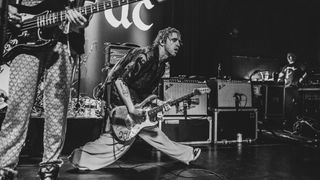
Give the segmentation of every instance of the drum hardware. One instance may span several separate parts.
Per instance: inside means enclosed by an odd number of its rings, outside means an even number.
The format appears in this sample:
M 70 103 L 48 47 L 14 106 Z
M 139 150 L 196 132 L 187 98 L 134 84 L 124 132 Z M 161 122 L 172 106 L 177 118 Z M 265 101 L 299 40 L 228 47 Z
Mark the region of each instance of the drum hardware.
M 313 118 L 305 116 L 298 116 L 296 117 L 297 121 L 293 124 L 293 132 L 294 134 L 298 134 L 304 136 L 312 136 L 312 138 L 320 139 L 320 127 L 319 120 L 317 120 Z
M 78 117 L 93 118 L 102 117 L 102 104 L 100 100 L 93 99 L 87 96 L 80 96 L 80 98 L 72 98 L 69 103 L 68 113 L 68 117 Z
M 252 73 L 251 73 L 250 77 L 250 81 L 260 81 L 265 82 L 276 81 L 278 76 L 279 75 L 275 72 L 270 71 L 266 70 L 257 70 Z

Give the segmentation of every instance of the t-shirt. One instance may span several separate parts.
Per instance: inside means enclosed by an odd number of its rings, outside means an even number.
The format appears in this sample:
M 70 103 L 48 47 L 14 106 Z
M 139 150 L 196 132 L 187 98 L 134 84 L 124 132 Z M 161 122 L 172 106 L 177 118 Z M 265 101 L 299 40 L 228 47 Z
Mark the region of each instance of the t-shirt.
M 296 63 L 292 63 L 294 64 L 289 64 L 283 67 L 282 71 L 280 71 L 284 74 L 284 78 L 285 86 L 297 85 L 299 83 L 299 79 L 302 77 L 303 73 L 303 71 L 300 64 Z

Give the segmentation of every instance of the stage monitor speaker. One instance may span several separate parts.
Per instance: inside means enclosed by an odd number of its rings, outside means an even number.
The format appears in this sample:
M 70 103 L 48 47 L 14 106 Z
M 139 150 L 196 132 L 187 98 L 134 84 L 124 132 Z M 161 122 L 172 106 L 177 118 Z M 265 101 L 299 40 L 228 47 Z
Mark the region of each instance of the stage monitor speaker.
M 222 108 L 225 107 L 237 107 L 241 108 L 246 107 L 252 107 L 252 96 L 251 83 L 247 81 L 230 80 L 226 80 L 216 79 L 210 84 L 212 91 L 212 96 L 210 96 L 214 99 L 211 99 L 212 103 L 211 106 L 216 107 Z
M 206 82 L 192 79 L 170 78 L 164 78 L 160 88 L 158 89 L 160 90 L 159 94 L 161 98 L 162 96 L 164 100 L 169 100 L 169 99 L 173 100 L 181 97 L 190 93 L 192 93 L 195 88 L 200 88 L 207 87 Z M 208 96 L 207 94 L 203 94 L 201 95 L 193 96 L 188 103 L 186 111 L 185 112 L 183 102 L 181 102 L 176 106 L 172 106 L 170 110 L 164 113 L 166 114 L 163 115 L 190 115 L 194 116 L 195 115 L 207 115 L 207 102 Z

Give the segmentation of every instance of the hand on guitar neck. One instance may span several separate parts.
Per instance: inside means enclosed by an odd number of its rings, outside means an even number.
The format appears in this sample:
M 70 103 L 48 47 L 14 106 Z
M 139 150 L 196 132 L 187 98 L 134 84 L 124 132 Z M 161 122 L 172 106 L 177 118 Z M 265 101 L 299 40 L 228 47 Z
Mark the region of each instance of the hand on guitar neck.
M 37 48 L 55 46 L 58 36 L 59 38 L 62 32 L 66 33 L 70 32 L 68 27 L 62 28 L 59 26 L 67 21 L 71 22 L 70 30 L 77 32 L 81 28 L 88 26 L 88 18 L 95 13 L 101 12 L 109 9 L 113 9 L 128 4 L 137 2 L 143 0 L 118 0 L 98 2 L 68 10 L 62 9 L 60 11 L 56 11 L 56 9 L 50 9 L 53 7 L 44 7 L 44 4 L 52 0 L 45 0 L 33 7 L 23 6 L 9 6 L 9 27 L 6 31 L 6 38 L 4 48 L 2 55 L 2 60 L 0 61 L 0 65 L 9 63 L 17 54 L 23 50 L 31 51 L 32 50 L 37 50 Z M 164 0 L 152 0 L 150 1 L 159 3 Z
M 21 26 L 20 24 L 22 20 L 22 18 L 21 14 L 18 13 L 18 9 L 15 7 L 11 5 L 8 5 L 8 19 L 10 24 L 18 28 Z
M 168 111 L 172 108 L 171 107 L 167 102 L 171 101 L 173 99 L 169 99 L 166 101 L 159 100 L 158 98 L 155 99 L 151 102 L 157 106 L 162 106 L 163 104 L 163 111 Z

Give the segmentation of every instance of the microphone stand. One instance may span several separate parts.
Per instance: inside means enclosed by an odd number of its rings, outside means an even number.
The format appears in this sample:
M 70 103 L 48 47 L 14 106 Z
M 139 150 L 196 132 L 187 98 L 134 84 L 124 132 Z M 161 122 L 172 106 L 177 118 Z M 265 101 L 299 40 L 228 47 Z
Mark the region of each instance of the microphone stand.
M 183 112 L 185 120 L 187 120 L 187 114 L 188 102 L 187 101 L 183 101 Z

